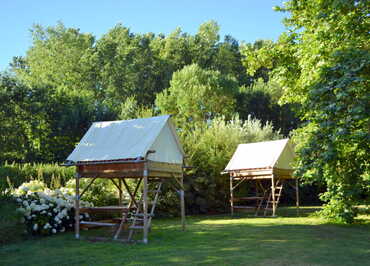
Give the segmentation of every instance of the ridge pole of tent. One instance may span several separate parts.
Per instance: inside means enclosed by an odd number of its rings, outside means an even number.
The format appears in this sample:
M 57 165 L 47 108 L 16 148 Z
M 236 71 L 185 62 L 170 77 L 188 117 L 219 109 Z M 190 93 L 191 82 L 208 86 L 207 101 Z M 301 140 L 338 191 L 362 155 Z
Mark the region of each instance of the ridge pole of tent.
M 143 187 L 143 218 L 144 222 L 143 229 L 143 243 L 147 244 L 148 242 L 148 194 L 148 172 L 147 159 L 144 163 L 143 182 L 144 180 Z
M 184 179 L 182 174 L 181 181 L 180 195 L 181 207 L 181 218 L 182 230 L 185 231 L 185 207 L 184 190 Z
M 272 208 L 273 206 L 272 210 L 273 208 L 272 216 L 275 217 L 276 209 L 275 193 L 275 177 L 273 173 L 271 178 L 272 184 L 271 188 L 272 200 Z
M 75 238 L 78 239 L 80 238 L 80 205 L 79 184 L 79 179 L 80 177 L 78 173 L 76 173 L 76 183 L 75 200 Z
M 296 185 L 295 183 L 296 187 L 296 202 L 297 216 L 299 216 L 299 203 L 300 205 L 299 198 L 299 189 L 298 178 L 296 178 L 296 183 L 295 181 Z
M 234 209 L 233 204 L 234 206 L 233 199 L 234 201 L 233 192 L 233 177 L 231 173 L 230 175 L 230 203 L 231 211 L 231 215 L 232 217 L 234 213 Z

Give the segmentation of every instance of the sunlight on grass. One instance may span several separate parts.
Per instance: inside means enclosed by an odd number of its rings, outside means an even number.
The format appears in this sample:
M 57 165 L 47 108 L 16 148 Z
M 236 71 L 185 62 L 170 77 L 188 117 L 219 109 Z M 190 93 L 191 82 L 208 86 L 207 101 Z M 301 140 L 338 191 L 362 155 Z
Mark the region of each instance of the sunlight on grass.
M 85 240 L 75 241 L 72 232 L 10 244 L 0 248 L 1 265 L 32 265 L 42 265 L 46 263 L 50 265 L 175 265 L 234 265 L 367 265 L 370 260 L 370 215 L 361 215 L 362 224 L 346 225 L 339 225 L 327 223 L 318 217 L 304 217 L 288 216 L 290 209 L 281 209 L 285 217 L 271 218 L 259 218 L 240 215 L 234 218 L 227 215 L 201 216 L 193 216 L 187 217 L 187 228 L 185 232 L 181 230 L 180 218 L 153 220 L 153 228 L 150 234 L 148 245 L 138 244 L 125 244 L 114 242 L 93 242 Z M 104 233 L 109 235 L 108 231 L 89 230 L 81 233 L 86 237 Z

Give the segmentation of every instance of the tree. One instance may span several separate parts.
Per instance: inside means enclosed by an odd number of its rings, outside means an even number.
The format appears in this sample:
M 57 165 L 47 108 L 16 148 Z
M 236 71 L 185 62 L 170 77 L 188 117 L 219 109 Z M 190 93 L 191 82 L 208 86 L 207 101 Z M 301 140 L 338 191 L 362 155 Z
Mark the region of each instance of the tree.
M 38 160 L 43 157 L 43 149 L 42 144 L 50 130 L 46 121 L 45 114 L 42 106 L 45 102 L 44 95 L 44 90 L 37 89 L 30 89 L 18 80 L 13 75 L 6 73 L 0 73 L 0 80 L 0 163 L 7 160 L 26 161 Z
M 291 0 L 278 10 L 289 12 L 290 16 L 285 22 L 290 31 L 282 35 L 273 49 L 261 49 L 259 60 L 249 69 L 257 69 L 263 65 L 277 65 L 270 75 L 284 88 L 283 102 L 297 103 L 301 104 L 300 117 L 306 124 L 296 132 L 298 159 L 298 169 L 296 173 L 307 181 L 321 181 L 327 185 L 327 192 L 320 197 L 326 202 L 322 215 L 343 222 L 353 222 L 356 212 L 355 205 L 361 202 L 361 196 L 369 197 L 370 186 L 368 153 L 370 155 L 369 114 L 369 68 L 370 62 L 368 41 L 369 15 L 370 7 L 367 1 L 357 0 L 340 1 L 336 0 L 309 0 L 303 1 Z
M 169 88 L 158 94 L 156 100 L 156 105 L 162 113 L 166 113 L 175 115 L 175 119 L 179 128 L 192 128 L 201 123 L 210 120 L 219 115 L 224 115 L 230 118 L 234 112 L 234 106 L 235 102 L 234 97 L 238 89 L 238 85 L 235 79 L 227 76 L 223 76 L 220 72 L 211 70 L 205 70 L 201 68 L 196 64 L 192 64 L 183 68 L 183 69 L 174 73 Z
M 13 69 L 17 74 L 17 77 L 26 85 L 30 87 L 46 87 L 55 89 L 61 87 L 71 90 L 90 90 L 94 88 L 94 80 L 89 74 L 87 60 L 91 56 L 92 50 L 95 40 L 91 34 L 83 34 L 79 32 L 79 29 L 67 28 L 60 22 L 54 27 L 44 27 L 35 24 L 31 31 L 33 39 L 33 44 L 27 52 L 25 57 L 16 57 L 12 63 Z
M 139 104 L 150 105 L 154 102 L 156 93 L 160 92 L 164 87 L 163 65 L 159 59 L 157 54 L 153 51 L 150 45 L 154 37 L 153 33 L 143 35 L 131 33 L 129 29 L 118 24 L 100 39 L 97 42 L 95 52 L 90 64 L 94 69 L 98 69 L 97 76 L 97 87 L 100 92 L 98 96 L 100 100 L 113 107 L 119 109 L 120 104 L 125 101 L 128 97 L 135 97 Z
M 264 124 L 268 122 L 272 123 L 275 130 L 279 130 L 283 135 L 288 136 L 291 131 L 297 128 L 299 121 L 293 109 L 293 104 L 278 104 L 283 92 L 282 89 L 278 83 L 272 80 L 265 82 L 261 79 L 259 79 L 250 86 L 246 87 L 242 86 L 236 98 L 236 109 L 241 119 L 248 119 L 248 115 L 258 119 Z

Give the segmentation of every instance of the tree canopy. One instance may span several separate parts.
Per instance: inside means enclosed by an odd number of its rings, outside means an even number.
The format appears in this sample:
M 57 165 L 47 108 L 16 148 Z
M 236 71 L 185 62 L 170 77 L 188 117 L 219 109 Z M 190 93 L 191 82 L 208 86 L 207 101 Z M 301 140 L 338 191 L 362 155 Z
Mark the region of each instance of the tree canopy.
M 368 198 L 370 190 L 370 180 L 368 155 L 370 151 L 369 116 L 369 67 L 370 63 L 368 39 L 369 22 L 368 17 L 370 7 L 367 1 L 355 0 L 348 1 L 328 0 L 318 0 L 302 1 L 290 0 L 276 10 L 290 13 L 284 24 L 291 30 L 282 35 L 277 43 L 258 49 L 254 58 L 251 49 L 245 50 L 250 75 L 263 67 L 272 68 L 269 78 L 279 83 L 285 92 L 280 102 L 299 103 L 299 116 L 305 125 L 295 132 L 298 156 L 298 169 L 296 174 L 309 182 L 318 181 L 327 184 L 327 192 L 320 197 L 327 203 L 323 211 L 324 216 L 346 222 L 352 222 L 356 214 L 356 206 L 364 197 Z

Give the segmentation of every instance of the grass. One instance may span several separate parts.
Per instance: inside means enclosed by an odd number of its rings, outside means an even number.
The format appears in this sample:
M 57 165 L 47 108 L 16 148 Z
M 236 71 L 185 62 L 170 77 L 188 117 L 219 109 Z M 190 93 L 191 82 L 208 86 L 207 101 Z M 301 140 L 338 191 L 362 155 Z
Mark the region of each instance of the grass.
M 0 246 L 6 243 L 18 241 L 23 239 L 23 233 L 25 229 L 24 225 L 20 223 L 21 216 L 16 210 L 18 205 L 11 198 L 4 195 L 0 195 Z M 1 266 L 1 259 L 0 264 Z
M 140 244 L 125 244 L 114 242 L 92 242 L 85 240 L 74 240 L 72 232 L 58 235 L 15 243 L 0 247 L 0 265 L 168 265 L 172 264 L 181 265 L 370 265 L 370 215 L 361 215 L 362 224 L 342 225 L 329 224 L 317 217 L 306 217 L 312 209 L 306 208 L 300 217 L 295 217 L 292 209 L 286 208 L 279 213 L 284 216 L 277 218 L 259 218 L 242 216 L 232 218 L 228 215 L 206 216 L 194 216 L 187 219 L 187 232 L 181 232 L 179 219 L 163 219 L 153 220 L 153 227 L 148 245 Z M 96 234 L 92 230 L 82 235 Z

